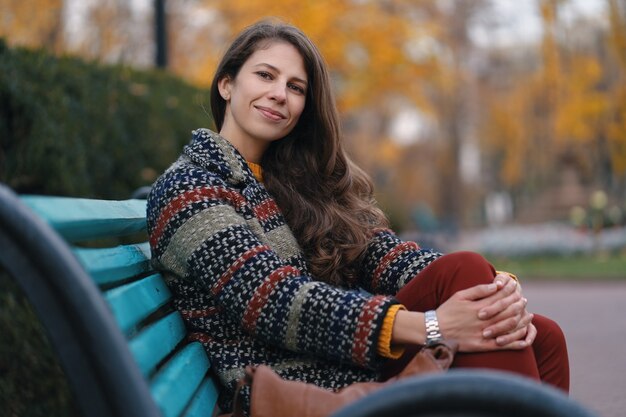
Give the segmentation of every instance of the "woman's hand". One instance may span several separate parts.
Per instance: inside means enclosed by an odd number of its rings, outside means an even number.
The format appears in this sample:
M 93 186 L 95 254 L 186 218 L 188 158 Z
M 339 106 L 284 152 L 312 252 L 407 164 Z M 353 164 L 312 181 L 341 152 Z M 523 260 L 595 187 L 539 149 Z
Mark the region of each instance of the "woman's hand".
M 457 341 L 461 352 L 474 352 L 525 348 L 533 342 L 537 331 L 531 322 L 533 316 L 525 311 L 526 299 L 522 297 L 518 284 L 507 275 L 506 277 L 498 275 L 492 284 L 479 285 L 457 292 L 437 309 L 437 314 L 441 333 L 445 338 Z M 425 338 L 424 313 L 400 311 L 396 315 L 391 342 L 399 344 L 424 344 Z
M 479 311 L 479 318 L 487 322 L 488 326 L 483 330 L 483 336 L 487 338 L 495 338 L 497 344 L 502 347 L 507 348 L 522 348 L 532 344 L 536 335 L 536 330 L 531 322 L 533 317 L 526 309 L 527 301 L 522 295 L 521 286 L 508 273 L 500 273 L 494 278 L 494 282 L 499 286 L 506 288 L 514 286 L 515 291 L 511 294 L 504 298 L 496 299 L 493 295 L 489 301 L 493 301 L 490 305 Z
M 522 349 L 534 340 L 536 332 L 530 323 L 532 316 L 525 312 L 526 301 L 517 289 L 517 283 L 509 277 L 499 278 L 493 284 L 481 285 L 457 292 L 437 309 L 437 313 L 441 331 L 444 337 L 458 341 L 460 351 L 484 351 L 510 349 Z

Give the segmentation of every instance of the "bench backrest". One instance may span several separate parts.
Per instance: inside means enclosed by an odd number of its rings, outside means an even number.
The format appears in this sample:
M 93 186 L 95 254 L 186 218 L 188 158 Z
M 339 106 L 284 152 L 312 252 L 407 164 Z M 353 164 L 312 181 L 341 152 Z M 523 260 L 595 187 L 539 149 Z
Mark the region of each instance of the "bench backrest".
M 162 277 L 151 268 L 149 246 L 146 240 L 146 200 L 111 201 L 43 196 L 23 196 L 19 199 L 57 232 L 69 246 L 74 255 L 98 288 L 123 337 L 140 373 L 144 378 L 151 396 L 164 417 L 191 416 L 212 416 L 217 397 L 217 387 L 208 374 L 210 365 L 203 347 L 197 342 L 187 343 L 185 329 L 181 315 L 171 307 L 171 295 Z M 119 236 L 130 236 L 136 240 L 140 235 L 139 243 L 119 244 Z M 126 381 L 117 381 L 123 386 Z

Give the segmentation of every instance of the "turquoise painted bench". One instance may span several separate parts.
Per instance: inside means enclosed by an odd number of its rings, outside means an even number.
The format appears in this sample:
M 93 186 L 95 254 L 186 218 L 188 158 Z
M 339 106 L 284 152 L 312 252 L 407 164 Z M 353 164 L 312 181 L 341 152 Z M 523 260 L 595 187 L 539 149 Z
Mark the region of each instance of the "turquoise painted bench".
M 86 416 L 152 416 L 175 417 L 211 416 L 214 412 L 218 389 L 210 375 L 210 363 L 202 346 L 197 342 L 188 343 L 182 317 L 171 306 L 171 295 L 162 277 L 151 268 L 149 246 L 146 240 L 146 200 L 111 201 L 43 196 L 18 196 L 0 183 L 0 262 L 16 279 L 28 297 L 41 320 L 57 353 L 82 414 Z M 120 236 L 131 236 L 140 243 L 119 244 Z

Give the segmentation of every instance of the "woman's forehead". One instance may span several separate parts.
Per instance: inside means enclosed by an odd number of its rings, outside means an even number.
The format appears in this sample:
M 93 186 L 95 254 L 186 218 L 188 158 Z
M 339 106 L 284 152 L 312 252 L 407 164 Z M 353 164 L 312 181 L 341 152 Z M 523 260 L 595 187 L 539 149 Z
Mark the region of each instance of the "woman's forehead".
M 282 40 L 272 40 L 265 42 L 253 52 L 244 65 L 254 66 L 263 65 L 270 66 L 282 72 L 286 72 L 295 73 L 292 75 L 306 80 L 307 72 L 304 64 L 304 60 L 298 49 L 290 43 Z

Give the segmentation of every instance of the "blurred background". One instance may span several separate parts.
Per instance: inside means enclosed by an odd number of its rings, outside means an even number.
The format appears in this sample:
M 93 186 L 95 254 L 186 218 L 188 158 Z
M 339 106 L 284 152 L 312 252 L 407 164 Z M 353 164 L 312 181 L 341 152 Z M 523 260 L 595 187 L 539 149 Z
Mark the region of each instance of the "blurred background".
M 623 415 L 625 378 L 619 353 L 602 356 L 593 341 L 603 340 L 606 346 L 622 346 L 626 265 L 626 0 L 0 0 L 0 180 L 18 192 L 123 199 L 140 187 L 149 185 L 178 155 L 195 127 L 212 127 L 207 89 L 219 58 L 237 31 L 265 16 L 278 17 L 303 29 L 319 46 L 330 67 L 347 144 L 352 156 L 374 178 L 378 199 L 399 234 L 441 251 L 468 249 L 484 253 L 498 268 L 519 274 L 534 311 L 546 312 L 559 320 L 571 341 L 573 394 L 607 416 Z M 0 271 L 0 407 L 8 416 L 75 415 L 69 394 L 35 316 L 17 287 Z M 603 380 L 591 383 L 590 375 Z
M 0 29 L 4 70 L 0 78 L 1 179 L 18 191 L 124 198 L 136 187 L 149 184 L 174 159 L 194 127 L 211 126 L 207 90 L 217 61 L 236 32 L 264 16 L 275 16 L 300 27 L 318 44 L 330 66 L 348 147 L 355 160 L 371 174 L 377 186 L 379 200 L 398 231 L 439 249 L 475 248 L 498 255 L 588 252 L 597 249 L 618 253 L 626 244 L 626 1 L 620 0 L 254 0 L 0 0 Z M 511 225 L 534 225 L 530 228 L 510 229 Z

